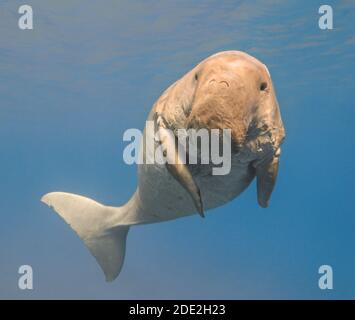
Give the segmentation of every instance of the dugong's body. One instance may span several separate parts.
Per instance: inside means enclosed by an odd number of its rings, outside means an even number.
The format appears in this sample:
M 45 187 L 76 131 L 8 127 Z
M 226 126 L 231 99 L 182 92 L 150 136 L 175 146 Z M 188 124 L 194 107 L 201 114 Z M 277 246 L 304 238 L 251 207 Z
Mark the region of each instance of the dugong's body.
M 170 151 L 175 148 L 173 143 L 179 129 L 231 129 L 231 171 L 224 175 L 214 175 L 212 171 L 213 163 L 203 164 L 178 163 L 174 164 L 143 163 L 138 165 L 138 188 L 127 204 L 122 207 L 108 207 L 88 198 L 68 193 L 56 192 L 47 194 L 41 199 L 57 211 L 81 237 L 104 271 L 107 280 L 113 280 L 120 272 L 124 258 L 126 236 L 130 225 L 160 222 L 198 213 L 203 216 L 206 210 L 223 205 L 238 196 L 257 177 L 258 201 L 261 206 L 266 207 L 276 179 L 281 145 L 285 135 L 278 105 L 270 75 L 265 65 L 249 55 L 236 51 L 228 51 L 216 54 L 204 60 L 167 89 L 155 103 L 147 119 L 154 123 L 155 131 L 145 130 L 142 148 L 143 159 L 148 159 L 157 148 Z M 164 130 L 174 133 L 161 140 L 155 140 L 157 133 Z M 151 138 L 155 148 L 147 150 L 144 146 Z

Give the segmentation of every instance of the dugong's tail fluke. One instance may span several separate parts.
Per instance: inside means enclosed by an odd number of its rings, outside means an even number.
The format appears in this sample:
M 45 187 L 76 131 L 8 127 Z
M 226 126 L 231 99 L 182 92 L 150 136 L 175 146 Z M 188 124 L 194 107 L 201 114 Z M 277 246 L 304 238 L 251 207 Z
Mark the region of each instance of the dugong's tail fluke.
M 103 205 L 91 199 L 81 196 L 73 194 L 60 192 L 52 192 L 43 196 L 41 200 L 56 211 L 71 227 L 80 237 L 98 262 L 105 274 L 107 281 L 112 281 L 117 277 L 121 270 L 124 260 L 127 234 L 129 229 L 129 225 L 120 225 L 117 215 L 124 215 L 125 207 L 119 208 L 114 208 Z

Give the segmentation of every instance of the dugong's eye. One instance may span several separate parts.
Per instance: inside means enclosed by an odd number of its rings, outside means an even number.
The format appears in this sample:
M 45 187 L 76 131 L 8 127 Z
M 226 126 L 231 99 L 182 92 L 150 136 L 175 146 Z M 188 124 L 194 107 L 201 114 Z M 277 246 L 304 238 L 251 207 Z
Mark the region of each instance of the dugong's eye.
M 262 82 L 260 85 L 260 90 L 263 91 L 267 88 L 267 83 L 266 82 Z

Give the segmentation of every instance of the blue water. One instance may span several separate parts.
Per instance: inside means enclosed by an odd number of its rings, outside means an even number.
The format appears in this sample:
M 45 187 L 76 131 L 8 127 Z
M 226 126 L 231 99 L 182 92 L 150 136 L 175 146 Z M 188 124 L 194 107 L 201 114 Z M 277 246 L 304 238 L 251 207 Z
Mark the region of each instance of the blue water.
M 0 298 L 211 298 L 322 299 L 355 298 L 355 198 L 354 194 L 355 164 L 354 104 L 355 96 L 355 34 L 353 26 L 355 8 L 351 1 L 328 1 L 334 12 L 334 30 L 320 30 L 318 25 L 320 1 L 113 1 L 31 1 L 34 14 L 34 30 L 19 30 L 17 9 L 24 2 L 12 0 L 0 3 L 0 215 Z M 38 200 L 45 192 L 59 190 L 83 194 L 106 204 L 119 205 L 126 202 L 136 187 L 136 168 L 123 163 L 122 154 L 127 143 L 122 142 L 123 132 L 129 128 L 142 128 L 151 106 L 164 89 L 205 57 L 222 50 L 240 50 L 248 52 L 267 64 L 275 85 L 287 135 L 284 145 L 278 182 L 268 209 L 260 209 L 257 204 L 254 184 L 236 200 L 213 211 L 203 221 L 198 215 L 176 221 L 132 228 L 128 236 L 126 261 L 121 274 L 115 282 L 107 284 L 96 262 L 70 228 L 51 210 Z M 19 265 L 32 265 L 34 290 L 20 290 L 17 285 Z M 333 268 L 333 290 L 320 290 L 318 268 L 325 263 Z

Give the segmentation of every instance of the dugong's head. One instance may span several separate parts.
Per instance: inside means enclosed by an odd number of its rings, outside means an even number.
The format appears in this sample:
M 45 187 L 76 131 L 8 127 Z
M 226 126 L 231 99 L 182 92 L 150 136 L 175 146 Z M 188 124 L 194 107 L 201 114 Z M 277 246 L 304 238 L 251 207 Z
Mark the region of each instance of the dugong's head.
M 176 129 L 229 129 L 231 133 L 231 138 L 233 159 L 242 165 L 248 166 L 249 177 L 245 183 L 245 188 L 255 175 L 257 179 L 258 203 L 266 208 L 277 178 L 279 159 L 281 151 L 280 146 L 285 136 L 285 133 L 273 84 L 267 67 L 262 63 L 248 54 L 237 51 L 226 51 L 214 55 L 204 60 L 165 91 L 158 100 L 153 109 L 158 128 L 167 128 L 173 130 L 176 137 Z M 199 189 L 187 167 L 170 165 L 168 169 L 176 178 L 190 193 L 200 214 L 203 215 L 202 204 Z M 165 150 L 172 149 L 166 141 L 175 141 L 173 138 L 164 140 Z M 174 159 L 179 157 L 176 149 Z
M 256 59 L 242 52 L 233 51 L 215 55 L 206 60 L 197 67 L 195 72 L 196 86 L 193 106 L 188 118 L 189 127 L 231 129 L 232 143 L 236 154 L 241 162 L 248 163 L 253 169 L 257 178 L 258 203 L 263 207 L 267 207 L 277 176 L 279 159 L 281 150 L 280 146 L 285 136 L 285 133 L 273 84 L 267 67 Z

